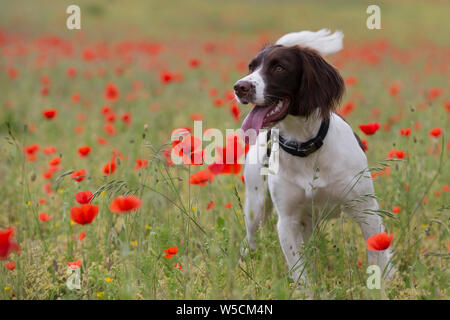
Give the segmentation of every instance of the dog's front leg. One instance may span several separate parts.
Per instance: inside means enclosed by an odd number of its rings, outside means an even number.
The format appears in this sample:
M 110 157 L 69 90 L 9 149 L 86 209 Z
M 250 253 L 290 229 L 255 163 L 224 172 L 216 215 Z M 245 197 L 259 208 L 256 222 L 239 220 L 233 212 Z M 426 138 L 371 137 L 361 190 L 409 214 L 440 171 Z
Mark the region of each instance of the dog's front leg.
M 279 218 L 277 226 L 280 243 L 290 270 L 291 276 L 294 281 L 302 286 L 305 284 L 305 273 L 303 259 L 301 252 L 301 247 L 304 241 L 301 222 L 298 216 L 292 216 L 283 214 L 279 214 Z
M 348 212 L 359 225 L 366 243 L 369 237 L 375 234 L 385 232 L 385 228 L 381 217 L 377 214 L 378 204 L 376 200 L 372 198 L 370 198 L 360 202 L 356 205 L 344 210 Z M 390 261 L 392 254 L 389 248 L 382 251 L 377 251 L 367 250 L 369 264 L 375 264 L 380 266 L 382 273 L 384 270 L 386 279 L 391 279 L 395 272 L 395 268 Z

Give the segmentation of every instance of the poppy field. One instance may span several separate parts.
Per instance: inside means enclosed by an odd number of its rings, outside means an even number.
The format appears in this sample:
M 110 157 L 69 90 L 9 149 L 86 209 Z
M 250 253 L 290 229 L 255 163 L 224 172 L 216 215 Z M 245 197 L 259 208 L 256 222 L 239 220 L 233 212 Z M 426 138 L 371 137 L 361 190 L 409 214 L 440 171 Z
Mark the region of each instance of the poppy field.
M 78 1 L 81 11 L 81 30 L 66 29 L 67 7 L 72 1 L 16 1 L 1 5 L 0 26 L 0 299 L 300 299 L 305 297 L 290 278 L 276 230 L 277 215 L 268 204 L 266 221 L 257 234 L 258 249 L 242 255 L 246 248 L 243 202 L 245 197 L 242 159 L 249 148 L 226 129 L 238 129 L 252 106 L 236 103 L 232 85 L 247 73 L 247 64 L 263 46 L 292 31 L 321 29 L 342 30 L 345 36 L 343 50 L 325 58 L 341 71 L 347 90 L 337 112 L 346 119 L 363 142 L 387 232 L 365 242 L 357 224 L 344 215 L 329 221 L 304 248 L 313 299 L 450 299 L 450 216 L 449 212 L 450 184 L 448 127 L 450 118 L 449 76 L 450 72 L 450 30 L 444 1 L 381 1 L 382 30 L 368 30 L 366 5 L 358 1 L 255 2 L 151 1 L 120 2 Z M 382 250 L 391 247 L 396 273 L 391 281 L 382 283 L 381 289 L 369 289 L 366 282 L 369 275 L 366 250 Z M 227 150 L 234 149 L 235 158 L 228 164 L 196 162 L 210 143 L 194 137 L 194 121 L 201 121 L 204 136 L 212 127 L 223 131 L 222 147 L 214 149 L 218 160 L 224 158 Z M 184 140 L 170 140 L 174 133 L 182 133 Z

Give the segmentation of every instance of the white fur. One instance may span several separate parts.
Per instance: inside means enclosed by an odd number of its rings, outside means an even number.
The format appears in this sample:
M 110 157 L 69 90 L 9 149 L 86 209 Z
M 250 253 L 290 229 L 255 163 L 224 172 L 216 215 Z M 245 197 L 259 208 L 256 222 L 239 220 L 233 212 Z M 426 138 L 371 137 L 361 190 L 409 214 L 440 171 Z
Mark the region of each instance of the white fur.
M 243 81 L 247 81 L 254 85 L 255 91 L 255 99 L 253 102 L 256 104 L 263 104 L 265 101 L 264 97 L 265 83 L 263 79 L 261 73 L 261 69 L 263 68 L 259 68 L 253 72 L 245 77 L 239 80 L 238 82 Z M 235 94 L 235 96 L 239 102 L 241 102 L 240 101 L 239 97 Z
M 302 266 L 304 262 L 301 256 L 301 244 L 309 239 L 313 226 L 313 209 L 316 217 L 331 211 L 331 217 L 336 216 L 342 211 L 350 215 L 360 226 L 364 239 L 376 233 L 385 232 L 382 220 L 378 214 L 369 215 L 365 211 L 379 209 L 375 198 L 363 196 L 374 193 L 372 178 L 367 170 L 368 166 L 366 157 L 359 145 L 350 126 L 337 115 L 333 113 L 330 120 L 330 126 L 322 147 L 311 155 L 303 158 L 290 155 L 280 148 L 278 173 L 267 177 L 265 183 L 259 171 L 262 165 L 248 164 L 249 155 L 256 152 L 265 154 L 261 147 L 264 141 L 259 141 L 250 147 L 246 160 L 244 172 L 246 184 L 245 217 L 248 241 L 251 248 L 255 249 L 254 235 L 263 218 L 267 184 L 272 201 L 278 215 L 278 232 L 281 246 L 295 281 L 302 280 L 309 283 Z M 300 141 L 307 141 L 317 134 L 321 121 L 318 116 L 306 119 L 289 115 L 276 126 L 283 137 Z M 378 252 L 368 250 L 369 264 L 379 264 L 383 271 L 392 255 L 389 250 Z M 358 176 L 360 180 L 354 185 Z
M 337 31 L 330 35 L 330 31 L 326 29 L 322 29 L 316 32 L 308 31 L 295 32 L 286 34 L 276 41 L 276 45 L 291 46 L 300 45 L 310 47 L 318 51 L 323 55 L 334 53 L 342 49 L 343 47 L 343 39 L 344 35 L 341 31 Z

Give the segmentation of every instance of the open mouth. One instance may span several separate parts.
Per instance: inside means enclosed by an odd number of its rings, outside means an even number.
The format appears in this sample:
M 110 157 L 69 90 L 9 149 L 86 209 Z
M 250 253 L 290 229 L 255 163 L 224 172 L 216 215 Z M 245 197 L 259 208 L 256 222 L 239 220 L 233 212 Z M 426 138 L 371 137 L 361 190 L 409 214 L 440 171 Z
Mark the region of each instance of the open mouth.
M 270 101 L 268 105 L 255 105 L 243 122 L 241 129 L 245 132 L 249 129 L 254 129 L 258 135 L 258 133 L 261 128 L 269 128 L 274 126 L 278 122 L 283 119 L 288 109 L 289 103 L 288 97 L 283 99 L 275 99 Z

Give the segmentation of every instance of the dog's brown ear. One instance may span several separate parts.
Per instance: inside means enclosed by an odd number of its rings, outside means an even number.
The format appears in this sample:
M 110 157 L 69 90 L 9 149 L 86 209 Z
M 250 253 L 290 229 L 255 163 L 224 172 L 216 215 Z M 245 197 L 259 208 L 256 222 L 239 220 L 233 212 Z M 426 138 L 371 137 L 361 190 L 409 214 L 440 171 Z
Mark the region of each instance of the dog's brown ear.
M 331 111 L 335 109 L 340 102 L 345 89 L 344 81 L 336 68 L 331 65 L 316 51 L 312 49 L 302 47 L 298 47 L 298 56 L 302 69 L 299 89 L 295 104 L 298 108 L 298 115 L 307 117 L 313 113 L 318 108 L 322 117 L 328 117 Z

